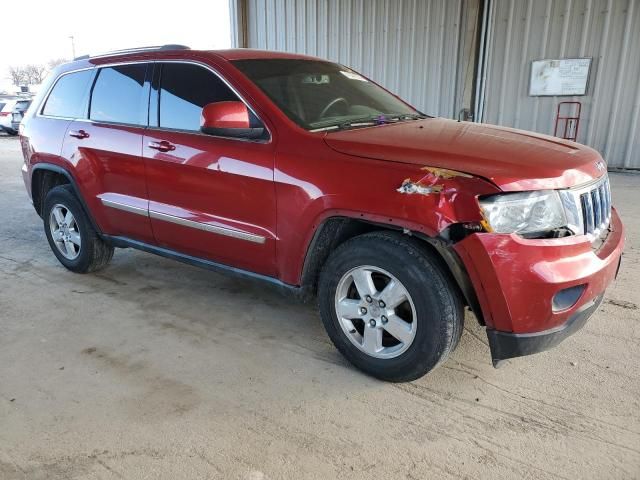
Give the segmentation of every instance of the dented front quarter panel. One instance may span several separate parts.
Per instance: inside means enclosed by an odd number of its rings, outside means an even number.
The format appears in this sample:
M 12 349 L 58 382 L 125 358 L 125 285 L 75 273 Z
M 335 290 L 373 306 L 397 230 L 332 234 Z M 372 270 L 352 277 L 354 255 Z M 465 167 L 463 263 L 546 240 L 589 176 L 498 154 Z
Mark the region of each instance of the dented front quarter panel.
M 282 141 L 278 150 L 274 175 L 278 201 L 277 250 L 278 267 L 283 281 L 299 285 L 306 251 L 315 233 L 325 220 L 332 217 L 348 217 L 404 229 L 432 237 L 436 237 L 451 224 L 463 222 L 479 223 L 482 219 L 476 197 L 480 195 L 496 193 L 500 190 L 488 181 L 460 172 L 438 169 L 430 170 L 428 165 L 418 166 L 395 162 L 362 158 L 330 150 L 316 133 L 297 137 L 296 150 L 287 150 L 288 141 Z M 407 181 L 417 183 L 427 189 L 415 194 L 403 192 L 402 187 Z

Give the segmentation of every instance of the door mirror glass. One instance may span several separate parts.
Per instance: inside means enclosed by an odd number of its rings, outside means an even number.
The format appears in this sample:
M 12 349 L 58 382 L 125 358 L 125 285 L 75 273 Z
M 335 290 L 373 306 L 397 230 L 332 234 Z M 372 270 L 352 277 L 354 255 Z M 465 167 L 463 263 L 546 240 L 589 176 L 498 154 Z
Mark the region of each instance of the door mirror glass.
M 222 101 L 206 104 L 202 110 L 200 129 L 203 133 L 211 135 L 237 138 L 254 139 L 264 138 L 264 127 L 256 125 L 257 121 L 251 121 L 256 118 L 248 109 L 244 103 L 240 101 Z

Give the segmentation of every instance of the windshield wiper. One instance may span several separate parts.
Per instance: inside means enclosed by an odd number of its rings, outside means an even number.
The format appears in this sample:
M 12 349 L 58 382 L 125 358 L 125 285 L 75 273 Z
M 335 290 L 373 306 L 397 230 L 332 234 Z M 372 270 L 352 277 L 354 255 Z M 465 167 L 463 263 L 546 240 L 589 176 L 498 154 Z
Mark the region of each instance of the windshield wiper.
M 369 126 L 381 124 L 377 121 L 377 117 L 366 117 L 346 121 L 339 123 L 311 129 L 312 132 L 315 132 L 329 130 L 340 130 L 362 126 Z
M 343 122 L 338 125 L 339 129 L 351 128 L 359 126 L 366 126 L 383 124 L 388 122 L 384 115 L 376 115 L 362 118 L 354 119 L 347 121 Z
M 358 126 L 381 125 L 395 123 L 402 121 L 423 119 L 428 117 L 422 114 L 381 114 L 377 115 L 374 115 L 358 119 L 349 120 L 338 125 L 339 129 L 350 128 Z
M 430 118 L 426 115 L 421 113 L 416 113 L 418 114 L 401 114 L 391 115 L 387 116 L 388 119 L 397 120 L 416 120 Z
M 317 128 L 310 130 L 314 132 L 328 130 L 341 130 L 364 126 L 369 126 L 389 124 L 407 120 L 415 120 L 429 118 L 423 114 L 379 114 L 377 115 L 371 115 L 364 117 L 357 118 L 346 121 L 340 123 Z

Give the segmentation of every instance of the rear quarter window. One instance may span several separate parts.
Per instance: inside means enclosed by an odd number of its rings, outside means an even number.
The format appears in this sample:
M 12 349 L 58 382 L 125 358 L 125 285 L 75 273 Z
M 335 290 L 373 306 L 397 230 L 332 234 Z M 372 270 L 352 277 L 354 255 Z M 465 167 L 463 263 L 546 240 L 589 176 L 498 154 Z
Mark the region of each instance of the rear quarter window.
M 86 105 L 88 97 L 88 91 L 90 84 L 95 72 L 92 70 L 85 70 L 66 74 L 59 78 L 49 95 L 41 114 L 49 116 L 71 118 L 84 118 L 86 115 Z

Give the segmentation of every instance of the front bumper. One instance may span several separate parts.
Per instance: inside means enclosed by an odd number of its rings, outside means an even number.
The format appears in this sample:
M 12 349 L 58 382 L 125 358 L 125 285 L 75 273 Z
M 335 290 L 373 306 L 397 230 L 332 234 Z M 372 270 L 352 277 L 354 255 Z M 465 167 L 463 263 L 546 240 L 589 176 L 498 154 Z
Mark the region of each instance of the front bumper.
M 487 334 L 494 367 L 498 367 L 506 359 L 538 353 L 555 347 L 565 339 L 583 327 L 591 316 L 598 309 L 605 295 L 601 295 L 582 306 L 573 314 L 565 324 L 545 331 L 519 334 L 503 332 L 492 329 L 487 329 Z
M 454 248 L 464 263 L 477 295 L 485 322 L 494 365 L 505 359 L 536 353 L 553 347 L 580 328 L 597 309 L 603 297 L 604 291 L 616 276 L 624 245 L 624 229 L 617 213 L 613 208 L 609 234 L 596 250 L 586 236 L 575 236 L 556 239 L 525 239 L 516 235 L 506 235 L 487 233 L 474 234 L 457 243 Z M 564 310 L 556 311 L 552 308 L 554 296 L 562 290 L 583 285 L 583 290 L 576 302 Z

